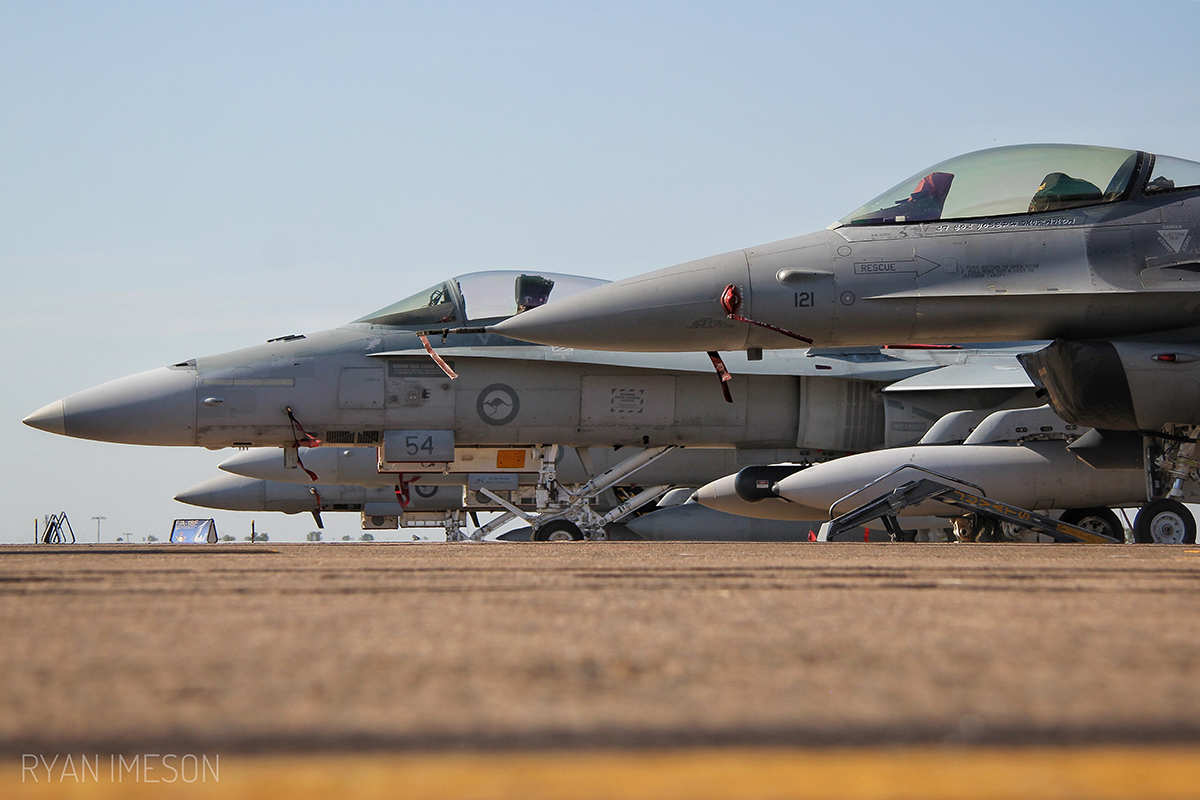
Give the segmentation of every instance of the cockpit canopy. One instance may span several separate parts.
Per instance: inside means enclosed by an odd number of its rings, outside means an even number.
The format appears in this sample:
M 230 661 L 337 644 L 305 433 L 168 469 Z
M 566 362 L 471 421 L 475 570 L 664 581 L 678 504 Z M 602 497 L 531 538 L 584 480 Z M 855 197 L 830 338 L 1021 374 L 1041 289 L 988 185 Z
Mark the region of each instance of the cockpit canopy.
M 1059 144 L 1039 144 L 995 148 L 962 155 L 926 169 L 870 201 L 839 222 L 844 225 L 870 225 L 962 219 L 1045 212 L 1114 202 L 1126 198 L 1139 165 L 1148 159 L 1156 159 L 1143 191 L 1149 194 L 1200 185 L 1200 163 L 1123 149 Z
M 609 282 L 605 280 L 557 273 L 531 273 L 515 271 L 487 271 L 467 274 L 440 283 L 353 322 L 392 326 L 434 326 L 451 323 L 458 324 L 509 317 L 518 313 Z

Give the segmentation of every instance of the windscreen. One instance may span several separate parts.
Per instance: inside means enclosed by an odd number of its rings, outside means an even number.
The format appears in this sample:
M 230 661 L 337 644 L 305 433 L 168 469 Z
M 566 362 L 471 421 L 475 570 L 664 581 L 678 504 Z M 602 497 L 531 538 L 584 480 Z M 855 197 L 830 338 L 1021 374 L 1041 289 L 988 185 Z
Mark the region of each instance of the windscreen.
M 354 321 L 360 323 L 394 326 L 425 325 L 452 322 L 458 320 L 452 290 L 448 282 L 443 282 Z
M 1048 144 L 1005 147 L 969 153 L 930 167 L 885 192 L 841 220 L 845 225 L 869 225 L 918 222 L 1046 212 L 1116 201 L 1125 194 L 1141 155 L 1136 151 L 1099 147 Z

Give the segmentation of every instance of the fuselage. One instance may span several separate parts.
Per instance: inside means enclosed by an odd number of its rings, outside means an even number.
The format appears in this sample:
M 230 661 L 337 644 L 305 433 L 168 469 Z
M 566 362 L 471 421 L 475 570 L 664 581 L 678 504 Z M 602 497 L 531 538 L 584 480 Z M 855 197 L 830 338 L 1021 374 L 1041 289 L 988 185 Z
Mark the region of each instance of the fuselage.
M 711 365 L 704 355 L 676 354 L 614 356 L 522 344 L 491 334 L 456 334 L 441 352 L 458 377 L 451 379 L 425 352 L 412 331 L 357 322 L 334 330 L 282 339 L 239 351 L 195 359 L 104 384 L 58 400 L 26 419 L 27 424 L 70 436 L 123 443 L 216 448 L 322 446 L 375 448 L 384 443 L 386 431 L 452 431 L 456 447 L 555 444 L 579 447 L 636 447 L 669 445 L 736 448 L 756 452 L 756 461 L 811 460 L 917 440 L 935 418 L 956 408 L 995 408 L 1031 391 L 1013 355 L 1021 348 L 925 352 L 771 352 L 758 361 L 729 361 L 737 375 L 729 382 L 733 402 L 725 402 Z M 878 391 L 945 370 L 966 370 L 983 379 L 977 388 L 924 382 L 911 393 L 895 391 L 886 405 Z

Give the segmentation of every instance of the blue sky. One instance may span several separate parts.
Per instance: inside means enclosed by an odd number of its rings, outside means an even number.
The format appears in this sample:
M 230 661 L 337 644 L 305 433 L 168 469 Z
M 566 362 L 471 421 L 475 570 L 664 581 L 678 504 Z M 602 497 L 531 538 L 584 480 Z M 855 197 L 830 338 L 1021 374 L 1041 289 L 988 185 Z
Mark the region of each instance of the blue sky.
M 0 268 L 5 278 L 0 421 L 8 451 L 0 462 L 0 541 L 29 540 L 35 518 L 61 509 L 94 537 L 93 515 L 106 515 L 105 536 L 163 534 L 174 517 L 196 514 L 170 497 L 210 476 L 227 453 L 72 441 L 23 427 L 19 419 L 52 400 L 111 378 L 296 332 L 333 327 L 449 275 L 482 269 L 538 268 L 615 278 L 818 229 L 920 168 L 961 152 L 1020 142 L 1062 141 L 1138 148 L 1200 160 L 1200 75 L 1195 56 L 1200 3 L 653 3 L 219 4 L 0 2 Z M 302 538 L 312 519 L 259 515 L 258 527 L 280 538 Z M 222 532 L 248 533 L 247 515 L 216 514 Z M 358 533 L 356 517 L 329 521 L 333 534 Z

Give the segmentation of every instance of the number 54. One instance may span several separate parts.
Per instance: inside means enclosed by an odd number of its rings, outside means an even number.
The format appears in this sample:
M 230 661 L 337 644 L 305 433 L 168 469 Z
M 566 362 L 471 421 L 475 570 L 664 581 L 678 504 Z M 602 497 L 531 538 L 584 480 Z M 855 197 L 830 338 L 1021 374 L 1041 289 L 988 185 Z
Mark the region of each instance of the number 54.
M 420 441 L 421 436 L 408 435 L 405 439 L 406 454 L 413 457 L 423 451 L 430 454 L 433 454 L 433 441 L 432 436 L 426 436 L 424 441 Z

